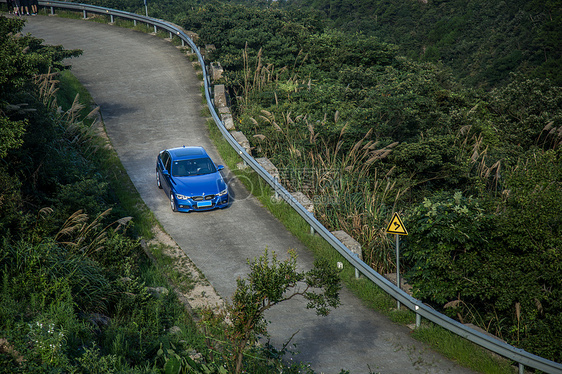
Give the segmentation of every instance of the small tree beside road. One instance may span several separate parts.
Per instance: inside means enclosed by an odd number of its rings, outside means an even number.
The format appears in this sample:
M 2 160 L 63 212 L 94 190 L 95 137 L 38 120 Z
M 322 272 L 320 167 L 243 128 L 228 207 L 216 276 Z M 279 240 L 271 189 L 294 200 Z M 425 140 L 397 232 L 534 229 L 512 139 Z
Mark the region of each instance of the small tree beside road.
M 297 271 L 297 256 L 295 251 L 290 250 L 288 260 L 280 261 L 274 251 L 270 257 L 267 248 L 263 254 L 252 261 L 248 260 L 250 271 L 246 279 L 237 279 L 237 288 L 232 298 L 232 302 L 227 304 L 224 312 L 218 316 L 208 312 L 203 319 L 204 323 L 216 326 L 217 319 L 228 321 L 222 331 L 226 343 L 223 350 L 223 354 L 228 355 L 229 372 L 240 373 L 243 368 L 245 351 L 252 344 L 256 342 L 259 336 L 267 334 L 266 321 L 264 315 L 265 311 L 276 305 L 297 297 L 303 297 L 308 301 L 306 309 L 315 309 L 318 315 L 325 316 L 329 314 L 330 310 L 340 305 L 339 294 L 341 283 L 338 271 L 334 266 L 330 266 L 326 260 L 316 260 L 312 269 L 307 271 Z

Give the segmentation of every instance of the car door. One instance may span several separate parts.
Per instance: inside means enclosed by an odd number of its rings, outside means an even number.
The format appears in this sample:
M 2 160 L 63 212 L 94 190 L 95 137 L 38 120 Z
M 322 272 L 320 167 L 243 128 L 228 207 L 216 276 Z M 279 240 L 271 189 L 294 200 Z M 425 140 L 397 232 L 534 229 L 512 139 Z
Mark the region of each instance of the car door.
M 161 182 L 162 186 L 167 195 L 169 195 L 171 190 L 171 158 L 170 154 L 166 151 L 164 153 L 163 151 L 161 158 L 162 165 Z M 167 170 L 167 173 L 163 172 Z

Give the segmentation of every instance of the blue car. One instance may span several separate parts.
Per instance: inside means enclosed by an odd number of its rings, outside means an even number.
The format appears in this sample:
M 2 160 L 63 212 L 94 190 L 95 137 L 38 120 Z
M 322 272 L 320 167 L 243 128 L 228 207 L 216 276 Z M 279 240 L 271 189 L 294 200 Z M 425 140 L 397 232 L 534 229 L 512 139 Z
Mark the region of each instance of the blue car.
M 171 209 L 175 212 L 205 211 L 217 208 L 224 208 L 228 206 L 229 198 L 228 188 L 220 172 L 224 167 L 214 163 L 202 147 L 184 147 L 168 149 L 159 152 L 156 163 L 156 178 L 157 186 L 165 191 L 170 200 Z

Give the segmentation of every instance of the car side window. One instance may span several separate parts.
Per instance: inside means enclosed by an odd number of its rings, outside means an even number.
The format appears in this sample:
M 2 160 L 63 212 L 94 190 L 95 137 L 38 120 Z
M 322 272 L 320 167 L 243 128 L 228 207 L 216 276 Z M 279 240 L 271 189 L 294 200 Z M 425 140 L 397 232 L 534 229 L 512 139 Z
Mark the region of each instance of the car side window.
M 170 160 L 171 158 L 168 152 L 164 152 L 162 156 L 162 162 L 163 164 L 165 169 L 169 172 L 171 171 L 171 164 Z

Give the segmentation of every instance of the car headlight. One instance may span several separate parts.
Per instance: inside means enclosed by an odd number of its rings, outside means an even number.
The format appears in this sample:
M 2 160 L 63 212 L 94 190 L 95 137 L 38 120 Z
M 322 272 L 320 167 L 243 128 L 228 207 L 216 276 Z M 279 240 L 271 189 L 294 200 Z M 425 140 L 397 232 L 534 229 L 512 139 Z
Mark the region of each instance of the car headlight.
M 228 189 L 224 189 L 224 190 L 218 193 L 217 196 L 223 196 L 227 194 L 228 193 Z
M 183 195 L 179 194 L 176 194 L 177 198 L 177 199 L 182 200 L 186 200 L 191 198 L 188 196 Z

